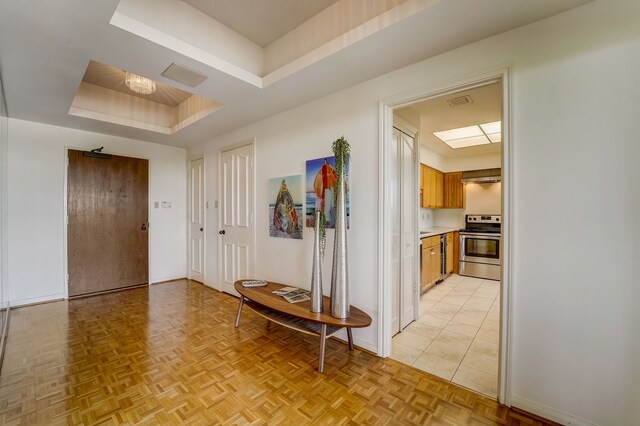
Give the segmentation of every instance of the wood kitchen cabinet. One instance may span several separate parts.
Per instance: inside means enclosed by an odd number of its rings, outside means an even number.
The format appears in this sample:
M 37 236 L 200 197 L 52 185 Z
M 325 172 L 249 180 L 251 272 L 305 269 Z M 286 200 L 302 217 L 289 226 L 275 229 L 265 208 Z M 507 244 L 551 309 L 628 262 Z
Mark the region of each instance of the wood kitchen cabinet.
M 453 274 L 459 274 L 460 256 L 460 240 L 459 231 L 454 231 L 452 236 L 453 244 L 452 243 L 453 251 Z
M 445 270 L 445 274 L 449 274 L 453 273 L 455 260 L 454 253 L 454 245 L 453 232 L 451 232 L 446 234 L 446 257 Z
M 437 170 L 423 164 L 421 164 L 421 207 L 426 208 L 442 208 L 444 205 L 444 174 Z
M 421 293 L 427 290 L 431 287 L 440 279 L 441 259 L 440 236 L 434 236 L 422 239 L 422 253 L 421 276 Z
M 464 184 L 462 182 L 462 172 L 454 172 L 450 173 L 444 173 L 443 180 L 443 200 L 444 208 L 465 208 L 466 202 L 466 192 L 464 188 Z

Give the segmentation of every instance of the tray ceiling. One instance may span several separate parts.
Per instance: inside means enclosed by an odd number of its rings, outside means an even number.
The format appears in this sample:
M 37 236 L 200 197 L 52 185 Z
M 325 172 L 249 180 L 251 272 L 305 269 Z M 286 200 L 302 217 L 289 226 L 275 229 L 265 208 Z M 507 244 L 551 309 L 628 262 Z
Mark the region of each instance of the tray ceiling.
M 263 48 L 246 37 L 250 35 L 239 27 L 237 31 L 193 7 L 195 0 L 103 0 L 96 2 L 73 0 L 40 2 L 35 10 L 32 3 L 20 0 L 2 0 L 0 4 L 0 55 L 9 115 L 14 118 L 183 147 L 205 141 L 273 115 L 430 57 L 585 4 L 590 0 L 510 0 L 508 9 L 504 7 L 504 0 L 484 0 L 481 8 L 476 0 L 312 0 L 293 0 L 318 8 L 319 12 L 300 23 L 307 15 L 294 16 L 288 7 L 275 7 L 281 0 L 211 0 L 211 5 L 225 4 L 226 12 L 239 12 L 249 28 L 275 26 L 281 31 L 295 28 Z M 117 88 L 105 89 L 106 80 L 81 81 L 91 60 L 136 73 L 206 99 L 216 99 L 215 112 L 187 126 L 183 121 L 171 121 L 165 133 L 128 126 L 119 121 L 109 123 L 69 113 L 80 84 L 86 86 L 87 92 L 106 90 L 144 102 L 152 101 L 129 95 Z M 208 77 L 195 88 L 165 78 L 161 73 L 174 62 Z M 281 24 L 261 12 L 258 3 L 286 21 Z M 203 1 L 197 6 L 204 9 L 207 2 Z M 161 102 L 179 102 L 178 98 Z

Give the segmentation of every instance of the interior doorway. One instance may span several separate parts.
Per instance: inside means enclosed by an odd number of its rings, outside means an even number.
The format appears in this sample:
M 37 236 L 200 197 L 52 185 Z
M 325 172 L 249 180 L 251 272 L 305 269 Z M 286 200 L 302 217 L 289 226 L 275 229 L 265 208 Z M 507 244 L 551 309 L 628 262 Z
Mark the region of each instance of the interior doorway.
M 501 402 L 507 404 L 510 316 L 509 290 L 510 206 L 509 96 L 508 69 L 503 69 L 445 87 L 436 87 L 408 96 L 381 103 L 381 172 L 383 183 L 381 198 L 382 223 L 380 229 L 381 246 L 379 355 L 394 357 L 436 375 L 497 398 Z M 420 274 L 421 279 L 432 278 L 425 287 L 422 282 L 413 296 L 418 303 L 417 319 L 404 330 L 405 336 L 399 339 L 413 352 L 393 356 L 392 337 L 401 335 L 394 321 L 394 280 L 395 274 L 393 244 L 394 239 L 393 180 L 395 157 L 393 125 L 399 118 L 418 128 L 420 163 L 415 173 L 422 177 L 420 191 L 415 190 L 415 197 L 424 209 L 417 210 L 417 231 L 426 230 L 420 251 L 424 258 L 424 244 L 430 244 L 426 253 L 435 253 L 441 260 L 437 274 Z M 460 260 L 464 253 L 459 232 L 464 228 L 467 215 L 480 212 L 466 210 L 470 206 L 444 204 L 463 203 L 465 193 L 470 193 L 474 209 L 486 208 L 489 215 L 501 217 L 502 231 L 497 243 L 486 244 L 476 238 L 466 239 L 476 245 L 467 247 L 471 252 L 480 253 L 484 250 L 502 260 L 497 275 L 480 277 L 487 269 L 483 267 L 480 272 L 461 274 Z M 499 100 L 498 117 L 489 119 L 479 118 L 473 123 L 453 123 L 440 121 L 440 128 L 433 128 L 423 116 L 407 114 L 411 106 L 438 99 L 449 104 L 445 107 L 454 110 L 457 105 L 483 103 L 477 91 L 492 85 L 500 89 L 496 96 Z M 483 183 L 469 190 L 461 182 L 464 171 L 491 168 L 499 170 L 498 198 L 483 206 L 478 201 L 478 194 L 485 194 L 488 186 Z M 424 147 L 423 139 L 433 138 L 446 131 L 453 133 L 443 153 Z M 474 378 L 462 377 L 473 368 L 494 382 L 494 387 L 479 389 Z M 425 181 L 444 189 L 437 195 L 423 187 Z M 451 182 L 465 190 L 457 193 L 445 190 Z M 447 150 L 454 152 L 452 161 L 447 161 Z M 489 352 L 493 357 L 493 367 L 487 364 Z M 467 134 L 473 125 L 480 134 Z M 496 189 L 494 185 L 489 191 L 495 199 Z M 466 148 L 470 155 L 461 155 L 461 148 Z M 485 158 L 473 159 L 471 153 Z M 425 341 L 416 343 L 417 335 Z M 488 160 L 489 166 L 478 166 Z M 422 170 L 425 166 L 434 172 Z M 489 145 L 487 150 L 479 145 Z M 449 347 L 453 353 L 445 353 Z M 444 361 L 436 366 L 438 360 Z
M 149 282 L 148 239 L 148 160 L 107 154 L 68 149 L 67 195 L 67 233 L 68 293 L 70 297 L 90 294 L 146 284 Z

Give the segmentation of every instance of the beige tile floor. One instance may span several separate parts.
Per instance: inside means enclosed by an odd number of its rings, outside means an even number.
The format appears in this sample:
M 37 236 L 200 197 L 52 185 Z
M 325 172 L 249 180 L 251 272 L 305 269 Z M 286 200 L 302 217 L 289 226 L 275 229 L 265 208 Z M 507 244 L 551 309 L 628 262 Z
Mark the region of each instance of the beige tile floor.
M 499 281 L 486 280 L 456 275 L 452 275 L 422 295 L 420 302 L 420 317 L 392 339 L 392 358 L 445 379 L 492 397 L 497 397 L 498 342 L 500 294 L 499 289 Z

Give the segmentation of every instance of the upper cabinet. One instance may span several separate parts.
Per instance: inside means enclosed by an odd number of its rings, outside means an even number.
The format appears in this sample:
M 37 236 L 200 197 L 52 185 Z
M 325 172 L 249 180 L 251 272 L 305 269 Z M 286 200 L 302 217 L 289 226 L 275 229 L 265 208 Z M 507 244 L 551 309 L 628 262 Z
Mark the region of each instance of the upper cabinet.
M 444 208 L 466 208 L 466 193 L 462 181 L 462 172 L 455 172 L 451 173 L 444 173 Z
M 466 197 L 462 181 L 462 172 L 444 173 L 421 163 L 420 177 L 421 207 L 426 208 L 465 208 L 466 201 Z
M 443 186 L 444 178 L 444 174 L 437 170 L 422 164 L 421 165 L 421 207 L 426 208 L 440 208 L 444 207 L 444 190 Z

